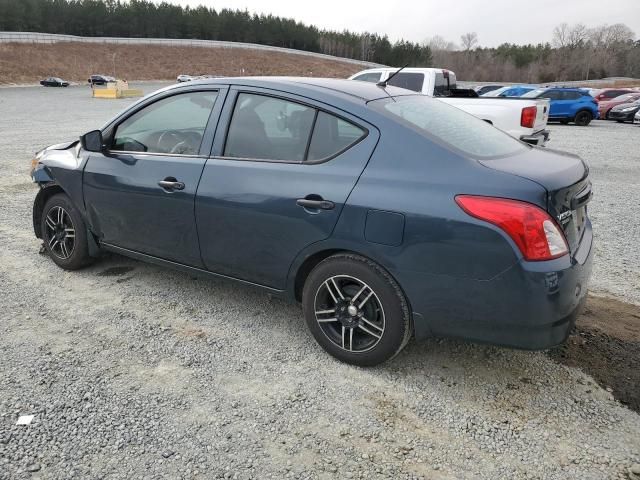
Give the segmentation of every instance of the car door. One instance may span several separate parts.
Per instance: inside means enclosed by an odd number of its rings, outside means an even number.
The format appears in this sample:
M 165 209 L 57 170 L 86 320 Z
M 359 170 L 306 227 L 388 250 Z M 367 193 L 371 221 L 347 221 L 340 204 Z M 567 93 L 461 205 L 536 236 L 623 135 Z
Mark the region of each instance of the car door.
M 198 183 L 212 143 L 213 134 L 225 89 L 175 89 L 151 99 L 107 129 L 104 134 L 107 151 L 103 153 L 90 153 L 84 170 L 83 185 L 85 204 L 92 230 L 103 243 L 192 266 L 202 267 L 194 213 L 194 201 Z
M 562 97 L 562 92 L 556 90 L 553 90 L 542 93 L 539 98 L 546 98 L 550 100 L 549 117 L 562 117 L 566 116 L 566 106 L 563 102 Z
M 278 289 L 283 289 L 290 265 L 301 250 L 330 236 L 349 194 L 371 155 L 378 140 L 377 129 L 347 114 L 306 99 L 258 88 L 234 88 L 230 94 L 220 119 L 227 127 L 218 129 L 211 157 L 205 166 L 196 199 L 196 215 L 204 265 L 211 271 Z

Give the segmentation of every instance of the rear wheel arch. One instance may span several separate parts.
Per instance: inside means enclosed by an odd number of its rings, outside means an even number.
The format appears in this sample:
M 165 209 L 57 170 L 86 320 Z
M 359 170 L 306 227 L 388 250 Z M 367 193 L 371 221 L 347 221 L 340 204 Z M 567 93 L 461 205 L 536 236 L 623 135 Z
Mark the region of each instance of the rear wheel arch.
M 49 198 L 54 195 L 59 193 L 63 193 L 67 194 L 64 189 L 54 182 L 50 184 L 45 184 L 38 192 L 34 201 L 33 210 L 33 224 L 35 236 L 40 239 L 42 238 L 41 225 L 41 220 L 44 207 Z
M 294 297 L 297 302 L 301 302 L 302 298 L 302 291 L 307 278 L 311 272 L 320 262 L 333 255 L 340 253 L 357 253 L 349 250 L 333 248 L 335 249 L 330 249 L 318 251 L 306 258 L 298 268 L 295 274 L 295 278 L 293 288 Z
M 345 248 L 329 248 L 314 253 L 304 260 L 295 273 L 295 279 L 293 285 L 293 291 L 296 302 L 301 302 L 304 285 L 309 275 L 317 265 L 329 257 L 340 254 L 347 255 L 354 255 L 365 259 L 372 262 L 385 271 L 385 273 L 391 277 L 401 290 L 409 306 L 409 311 L 412 312 L 411 306 L 410 302 L 399 281 L 384 265 L 367 255 L 351 249 Z

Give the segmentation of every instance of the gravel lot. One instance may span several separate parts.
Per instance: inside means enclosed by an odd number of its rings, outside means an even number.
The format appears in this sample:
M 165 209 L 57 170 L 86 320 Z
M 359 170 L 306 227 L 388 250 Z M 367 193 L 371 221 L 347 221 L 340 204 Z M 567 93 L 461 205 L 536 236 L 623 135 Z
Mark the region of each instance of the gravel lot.
M 39 148 L 98 127 L 131 100 L 93 100 L 85 86 L 65 89 L 0 88 L 0 163 L 3 174 L 0 208 L 0 478 L 274 478 L 583 479 L 632 478 L 628 470 L 640 462 L 640 416 L 625 408 L 583 372 L 556 363 L 543 353 L 524 352 L 441 340 L 409 345 L 403 353 L 384 366 L 367 370 L 339 364 L 319 349 L 304 326 L 300 309 L 249 288 L 222 282 L 208 281 L 111 255 L 87 269 L 71 273 L 61 271 L 47 258 L 39 255 L 31 225 L 31 204 L 36 188 L 27 176 L 30 157 Z M 552 126 L 552 147 L 579 153 L 591 163 L 595 194 L 590 211 L 597 235 L 597 255 L 592 284 L 594 291 L 640 305 L 639 217 L 635 211 L 640 197 L 640 151 L 637 147 L 638 126 L 594 122 L 590 127 Z M 32 425 L 16 426 L 19 415 L 35 415 Z M 147 92 L 161 85 L 143 84 Z

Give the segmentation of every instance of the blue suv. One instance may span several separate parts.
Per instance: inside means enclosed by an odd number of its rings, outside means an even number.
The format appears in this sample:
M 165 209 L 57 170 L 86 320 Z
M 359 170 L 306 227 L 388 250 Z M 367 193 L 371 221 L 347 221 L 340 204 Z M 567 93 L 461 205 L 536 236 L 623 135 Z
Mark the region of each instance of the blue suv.
M 547 88 L 537 89 L 522 95 L 522 98 L 545 98 L 550 100 L 550 105 L 549 120 L 553 120 L 558 121 L 563 124 L 567 124 L 572 121 L 577 125 L 582 126 L 587 126 L 594 119 L 599 118 L 598 105 L 595 99 L 585 90 L 574 88 L 561 88 L 553 87 Z

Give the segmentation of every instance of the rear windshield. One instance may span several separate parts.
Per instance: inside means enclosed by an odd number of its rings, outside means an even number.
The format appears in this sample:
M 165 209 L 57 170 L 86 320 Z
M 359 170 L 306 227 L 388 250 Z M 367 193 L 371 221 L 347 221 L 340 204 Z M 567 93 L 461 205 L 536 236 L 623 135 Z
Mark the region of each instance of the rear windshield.
M 485 159 L 495 157 L 508 156 L 527 149 L 525 145 L 507 134 L 487 123 L 457 108 L 446 104 L 442 101 L 424 96 L 408 96 L 402 97 L 388 98 L 370 102 L 371 106 L 428 137 L 455 149 L 470 157 Z

